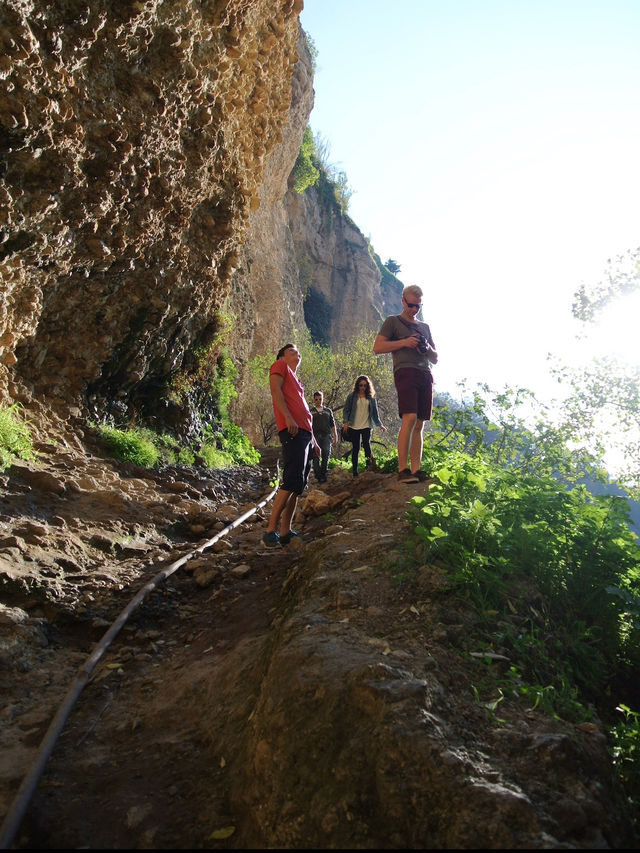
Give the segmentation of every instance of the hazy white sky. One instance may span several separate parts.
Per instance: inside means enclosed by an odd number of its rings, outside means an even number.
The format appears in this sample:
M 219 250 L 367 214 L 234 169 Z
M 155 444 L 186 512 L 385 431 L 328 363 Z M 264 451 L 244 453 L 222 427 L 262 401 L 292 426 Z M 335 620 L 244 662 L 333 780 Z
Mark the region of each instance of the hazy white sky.
M 458 380 L 487 381 L 492 387 L 523 386 L 552 397 L 547 352 L 561 357 L 570 352 L 577 325 L 571 315 L 571 302 L 581 283 L 595 284 L 602 278 L 608 260 L 640 246 L 640 0 L 393 0 L 306 0 L 300 20 L 318 49 L 312 129 L 330 142 L 330 160 L 346 173 L 353 191 L 349 213 L 384 261 L 391 257 L 401 265 L 400 279 L 406 284 L 419 284 L 425 292 L 424 320 L 430 323 L 441 359 L 436 369 L 437 390 L 455 393 Z M 614 327 L 614 338 L 602 334 L 595 345 L 603 352 L 632 338 L 637 351 L 635 323 Z

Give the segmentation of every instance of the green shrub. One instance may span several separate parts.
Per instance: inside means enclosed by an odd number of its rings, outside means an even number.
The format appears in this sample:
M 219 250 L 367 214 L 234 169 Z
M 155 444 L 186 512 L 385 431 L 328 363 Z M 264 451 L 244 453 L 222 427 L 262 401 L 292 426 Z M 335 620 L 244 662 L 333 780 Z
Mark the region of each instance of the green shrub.
M 624 704 L 620 704 L 615 710 L 620 716 L 615 724 L 608 728 L 611 741 L 614 764 L 624 787 L 631 813 L 635 815 L 640 815 L 640 713 L 634 711 Z
M 301 146 L 292 174 L 293 180 L 293 186 L 296 192 L 301 194 L 307 189 L 317 183 L 320 173 L 312 161 L 315 151 L 315 145 L 311 129 L 308 125 L 305 129 Z
M 613 681 L 626 667 L 636 668 L 640 662 L 637 623 L 629 622 L 629 601 L 638 601 L 640 551 L 630 530 L 627 503 L 613 496 L 593 496 L 582 486 L 570 488 L 548 475 L 537 476 L 504 469 L 479 451 L 472 456 L 455 450 L 430 467 L 436 480 L 426 496 L 414 496 L 409 514 L 418 540 L 422 542 L 421 558 L 447 567 L 452 591 L 472 604 L 480 617 L 479 639 L 491 647 L 506 648 L 523 679 L 518 691 L 544 696 L 544 704 L 565 718 L 577 712 L 576 687 L 587 700 L 604 702 Z
M 198 448 L 182 445 L 174 438 L 167 434 L 158 435 L 151 430 L 142 428 L 120 429 L 105 425 L 98 427 L 100 436 L 115 458 L 145 467 L 155 467 L 161 464 L 170 464 L 193 465 L 198 454 L 209 468 L 226 468 L 238 465 L 251 465 L 259 463 L 260 455 L 237 425 L 228 422 L 223 430 L 215 431 L 211 428 L 205 428 L 204 439 Z
M 103 425 L 98 428 L 100 436 L 114 456 L 121 461 L 130 462 L 143 467 L 154 467 L 160 460 L 161 454 L 155 443 L 156 439 L 151 431 L 136 428 L 125 430 Z
M 313 38 L 304 30 L 302 30 L 303 36 L 310 54 L 312 62 L 312 68 L 315 73 L 317 67 L 318 49 Z
M 158 449 L 163 462 L 171 464 L 179 464 L 189 466 L 194 464 L 195 460 L 195 454 L 190 448 L 180 444 L 178 440 L 166 433 L 164 433 L 158 436 L 154 433 L 148 432 L 149 438 Z
M 34 458 L 32 443 L 31 432 L 27 423 L 20 419 L 18 412 L 20 408 L 17 403 L 8 407 L 0 409 L 0 471 L 4 470 L 12 464 L 15 458 L 21 458 L 26 460 Z
M 252 445 L 239 426 L 227 420 L 222 430 L 216 431 L 210 428 L 205 428 L 204 439 L 199 451 L 209 467 L 230 467 L 236 465 L 254 465 L 260 461 L 260 454 Z

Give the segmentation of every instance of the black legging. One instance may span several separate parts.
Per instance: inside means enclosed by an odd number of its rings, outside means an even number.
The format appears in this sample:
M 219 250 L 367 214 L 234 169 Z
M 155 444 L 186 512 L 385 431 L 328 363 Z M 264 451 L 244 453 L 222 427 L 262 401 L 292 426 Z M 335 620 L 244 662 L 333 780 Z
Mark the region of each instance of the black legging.
M 352 441 L 352 452 L 351 457 L 353 473 L 357 475 L 358 469 L 358 462 L 361 440 L 366 459 L 371 459 L 372 455 L 370 442 L 371 428 L 360 429 L 358 430 L 350 428 L 350 438 Z

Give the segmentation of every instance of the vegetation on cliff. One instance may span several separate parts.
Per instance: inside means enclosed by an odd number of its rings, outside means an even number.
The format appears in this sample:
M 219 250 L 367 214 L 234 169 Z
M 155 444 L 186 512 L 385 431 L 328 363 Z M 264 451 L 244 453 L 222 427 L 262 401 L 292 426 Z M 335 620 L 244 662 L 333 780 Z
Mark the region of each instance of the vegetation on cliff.
M 14 459 L 19 458 L 27 460 L 34 457 L 33 445 L 31 431 L 28 424 L 24 419 L 19 405 L 15 404 L 0 409 L 0 471 L 6 470 L 12 463 Z
M 597 714 L 609 732 L 613 759 L 636 819 L 640 802 L 640 766 L 636 749 L 640 735 L 637 712 L 637 673 L 640 661 L 640 549 L 629 525 L 628 501 L 611 495 L 592 496 L 584 486 L 569 487 L 547 473 L 528 473 L 514 460 L 512 464 L 495 463 L 490 445 L 466 453 L 430 443 L 424 456 L 435 480 L 426 495 L 414 497 L 408 514 L 416 536 L 405 583 L 422 563 L 439 567 L 444 581 L 439 593 L 471 604 L 477 616 L 471 630 L 486 665 L 486 678 L 474 685 L 479 699 L 490 713 L 500 716 L 500 704 L 522 699 L 558 719 L 587 726 Z
M 300 194 L 306 191 L 309 187 L 316 186 L 320 192 L 321 196 L 329 206 L 336 205 L 343 215 L 347 213 L 350 199 L 354 191 L 349 185 L 346 173 L 330 162 L 330 147 L 328 141 L 319 134 L 313 135 L 312 129 L 308 125 L 305 130 L 300 150 L 292 174 L 293 188 Z

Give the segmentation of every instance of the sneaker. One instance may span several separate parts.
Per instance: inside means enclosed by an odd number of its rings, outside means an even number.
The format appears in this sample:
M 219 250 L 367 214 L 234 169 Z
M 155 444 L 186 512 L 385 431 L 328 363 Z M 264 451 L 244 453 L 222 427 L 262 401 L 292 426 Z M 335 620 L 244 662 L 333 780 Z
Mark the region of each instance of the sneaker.
M 268 548 L 272 548 L 276 547 L 280 544 L 281 540 L 279 534 L 276 532 L 266 532 L 262 538 L 262 543 Z
M 289 544 L 294 537 L 301 539 L 301 534 L 294 530 L 292 528 L 288 533 L 283 535 L 279 537 L 279 541 L 282 546 Z
M 412 474 L 408 468 L 406 468 L 399 472 L 398 476 L 398 480 L 408 484 L 415 483 L 419 482 L 419 478 L 416 474 Z
M 429 478 L 428 477 L 427 473 L 421 470 L 419 470 L 415 472 L 411 475 L 417 477 L 419 482 L 423 482 L 427 480 Z

